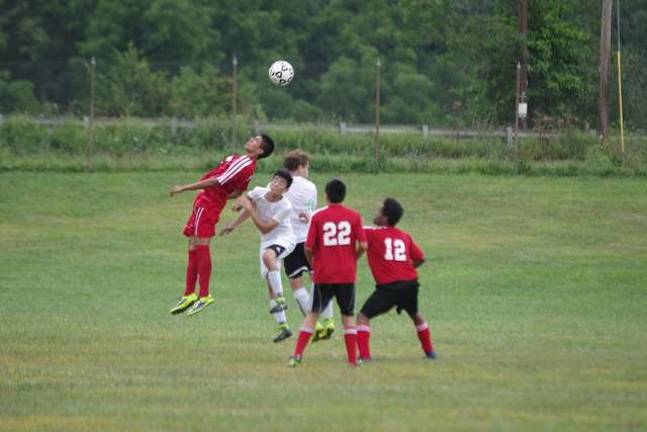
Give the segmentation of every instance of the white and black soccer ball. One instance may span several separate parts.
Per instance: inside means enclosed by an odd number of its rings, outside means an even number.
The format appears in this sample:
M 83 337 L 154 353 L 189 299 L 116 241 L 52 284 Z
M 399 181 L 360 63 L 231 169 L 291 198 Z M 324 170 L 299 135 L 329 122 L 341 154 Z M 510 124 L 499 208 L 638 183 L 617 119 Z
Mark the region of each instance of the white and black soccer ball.
M 271 81 L 276 85 L 281 86 L 285 86 L 289 84 L 292 80 L 294 76 L 294 71 L 292 65 L 286 61 L 282 60 L 273 62 L 269 69 L 269 76 Z

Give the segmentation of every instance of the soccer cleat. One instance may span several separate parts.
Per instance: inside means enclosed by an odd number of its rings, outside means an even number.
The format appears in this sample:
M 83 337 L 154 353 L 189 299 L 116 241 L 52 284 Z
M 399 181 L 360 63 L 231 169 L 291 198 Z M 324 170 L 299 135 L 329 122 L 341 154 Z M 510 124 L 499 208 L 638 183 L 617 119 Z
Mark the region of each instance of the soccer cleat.
M 270 309 L 270 313 L 272 314 L 279 313 L 279 312 L 287 310 L 288 308 L 287 304 L 284 297 L 283 296 L 279 296 L 275 298 L 274 297 L 275 304 L 276 302 L 275 306 Z
M 300 364 L 301 364 L 303 359 L 302 356 L 291 356 L 289 360 L 288 366 L 294 368 Z
M 372 361 L 373 360 L 372 357 L 360 357 L 357 359 L 363 363 L 367 363 Z
M 363 361 L 361 358 L 357 358 L 355 362 L 356 363 L 350 363 L 349 361 L 348 365 L 352 368 L 358 368 L 363 366 Z
M 321 338 L 324 339 L 330 339 L 335 331 L 335 327 L 333 318 L 329 318 L 324 320 L 323 325 L 325 328 L 326 332 L 325 337 Z
M 283 324 L 279 325 L 279 333 L 273 340 L 273 342 L 278 343 L 292 336 L 292 333 L 288 327 L 287 324 Z
M 317 322 L 316 324 L 315 331 L 312 336 L 311 341 L 311 343 L 313 343 L 326 339 L 326 329 L 321 323 Z
M 215 301 L 211 295 L 209 295 L 205 297 L 200 297 L 193 305 L 188 312 L 187 315 L 190 316 L 194 315 L 204 310 L 206 307 L 215 302 Z
M 183 312 L 191 306 L 198 300 L 198 296 L 194 293 L 181 297 L 175 307 L 173 307 L 170 311 L 171 314 L 178 314 Z
M 437 357 L 435 352 L 434 351 L 430 351 L 432 352 L 425 353 L 426 357 L 426 359 L 433 360 L 435 360 Z

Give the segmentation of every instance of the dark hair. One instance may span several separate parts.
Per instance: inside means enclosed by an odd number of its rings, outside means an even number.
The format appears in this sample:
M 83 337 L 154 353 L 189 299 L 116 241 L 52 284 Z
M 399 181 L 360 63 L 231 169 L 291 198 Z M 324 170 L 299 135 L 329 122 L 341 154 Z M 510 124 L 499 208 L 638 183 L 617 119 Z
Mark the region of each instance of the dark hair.
M 293 182 L 293 178 L 289 171 L 288 171 L 284 169 L 280 169 L 273 173 L 272 179 L 273 178 L 277 176 L 283 178 L 287 183 L 287 188 L 289 188 Z
M 296 149 L 287 153 L 284 159 L 283 163 L 283 167 L 292 172 L 297 170 L 301 166 L 305 166 L 309 164 L 310 160 L 310 155 L 304 151 L 300 149 Z
M 325 189 L 326 196 L 328 197 L 329 202 L 334 203 L 340 203 L 344 200 L 346 192 L 346 187 L 344 183 L 340 180 L 335 178 L 331 180 L 326 184 Z
M 387 218 L 387 222 L 389 226 L 394 226 L 398 223 L 402 216 L 404 211 L 401 205 L 398 201 L 393 198 L 386 198 L 383 203 L 382 210 L 382 214 Z
M 274 149 L 274 142 L 271 137 L 265 134 L 261 134 L 262 141 L 262 145 L 263 153 L 257 157 L 259 158 L 257 159 L 263 159 L 270 156 L 273 153 Z

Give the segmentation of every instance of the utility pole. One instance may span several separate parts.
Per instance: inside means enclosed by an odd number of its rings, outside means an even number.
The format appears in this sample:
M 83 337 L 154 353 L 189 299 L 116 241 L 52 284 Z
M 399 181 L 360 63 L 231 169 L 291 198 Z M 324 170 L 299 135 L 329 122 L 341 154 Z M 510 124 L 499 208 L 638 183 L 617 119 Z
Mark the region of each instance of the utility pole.
M 608 140 L 609 126 L 609 65 L 610 59 L 611 35 L 612 0 L 603 0 L 602 7 L 600 46 L 599 73 L 599 132 L 602 142 L 606 144 Z
M 527 43 L 528 25 L 528 0 L 517 0 L 518 33 L 522 43 L 522 48 L 520 62 L 519 94 L 527 97 L 528 93 L 527 91 L 528 85 L 528 47 Z M 526 116 L 520 118 L 520 126 L 522 130 L 527 130 L 527 125 Z
M 231 145 L 234 149 L 236 145 L 236 126 L 237 104 L 237 68 L 238 62 L 235 54 L 232 59 L 233 72 L 232 73 L 232 118 L 231 122 L 232 126 L 232 140 Z
M 90 110 L 88 122 L 88 132 L 87 167 L 90 171 L 92 168 L 92 164 L 94 141 L 94 132 L 93 127 L 95 112 L 95 94 L 96 72 L 96 62 L 95 57 L 92 57 L 90 64 Z
M 379 162 L 379 139 L 380 117 L 380 75 L 381 63 L 378 57 L 376 64 L 376 82 L 375 105 L 375 131 L 374 140 L 375 154 L 376 162 Z
M 616 1 L 617 9 L 616 7 L 617 27 L 617 70 L 618 88 L 619 110 L 620 141 L 622 161 L 624 165 L 625 159 L 624 128 L 623 115 L 622 80 L 621 46 L 620 31 L 620 1 Z

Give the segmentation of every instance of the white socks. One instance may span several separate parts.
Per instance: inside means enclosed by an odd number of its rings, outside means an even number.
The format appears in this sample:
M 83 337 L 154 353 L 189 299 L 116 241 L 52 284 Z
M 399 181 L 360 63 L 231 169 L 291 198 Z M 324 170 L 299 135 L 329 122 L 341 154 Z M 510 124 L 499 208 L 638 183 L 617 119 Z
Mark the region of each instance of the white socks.
M 294 296 L 301 311 L 304 316 L 310 311 L 311 307 L 311 299 L 309 294 L 305 288 L 301 287 L 293 291 Z
M 281 279 L 280 271 L 267 271 L 267 280 L 275 296 L 283 296 L 282 284 Z

